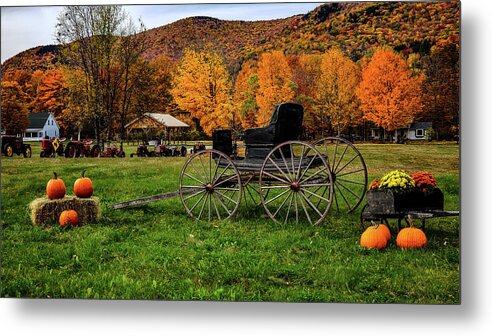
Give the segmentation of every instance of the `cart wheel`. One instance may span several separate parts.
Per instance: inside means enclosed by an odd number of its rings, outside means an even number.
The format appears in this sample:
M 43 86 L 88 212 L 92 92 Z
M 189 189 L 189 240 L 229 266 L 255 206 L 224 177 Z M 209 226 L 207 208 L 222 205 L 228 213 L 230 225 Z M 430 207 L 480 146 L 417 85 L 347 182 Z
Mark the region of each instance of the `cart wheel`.
M 332 176 L 326 173 L 329 169 L 326 161 L 318 150 L 312 145 L 299 141 L 288 141 L 275 147 L 266 157 L 260 171 L 259 184 L 260 200 L 270 218 L 277 222 L 286 222 L 293 217 L 298 224 L 301 218 L 306 218 L 309 223 L 316 225 L 321 223 L 325 218 L 330 208 L 332 202 L 333 190 Z
M 367 189 L 367 169 L 362 155 L 352 143 L 342 138 L 334 137 L 328 137 L 315 142 L 314 145 L 322 154 L 329 166 L 334 184 L 334 203 L 337 211 L 349 213 L 355 210 L 363 200 Z
M 234 216 L 238 210 L 241 199 L 242 191 L 242 185 L 240 175 L 234 163 L 228 156 L 221 152 L 213 149 L 197 153 L 188 158 L 181 172 L 180 179 L 180 187 L 179 191 L 181 200 L 188 214 L 192 217 L 198 219 L 205 219 L 209 221 L 217 219 L 220 220 L 230 218 Z

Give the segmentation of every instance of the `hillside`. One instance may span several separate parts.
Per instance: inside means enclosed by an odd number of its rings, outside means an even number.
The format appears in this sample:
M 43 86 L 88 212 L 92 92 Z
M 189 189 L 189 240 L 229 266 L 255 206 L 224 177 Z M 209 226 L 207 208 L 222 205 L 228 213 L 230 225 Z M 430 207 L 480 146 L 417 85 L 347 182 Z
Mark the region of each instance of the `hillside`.
M 262 52 L 274 49 L 283 49 L 288 54 L 296 54 L 310 52 L 316 53 L 323 52 L 334 45 L 342 48 L 354 60 L 361 59 L 371 48 L 386 44 L 406 54 L 416 52 L 426 54 L 437 41 L 459 33 L 460 3 L 454 2 L 419 3 L 396 2 L 363 2 L 359 3 L 333 3 L 325 4 L 306 14 L 301 14 L 284 19 L 260 21 L 228 21 L 205 17 L 188 18 L 144 32 L 149 40 L 149 49 L 145 56 L 151 58 L 164 54 L 174 59 L 179 59 L 185 48 L 200 49 L 211 48 L 223 56 L 233 70 L 246 59 L 253 58 Z M 11 69 L 42 70 L 55 67 L 59 58 L 57 46 L 42 46 L 25 51 L 2 63 L 2 73 Z

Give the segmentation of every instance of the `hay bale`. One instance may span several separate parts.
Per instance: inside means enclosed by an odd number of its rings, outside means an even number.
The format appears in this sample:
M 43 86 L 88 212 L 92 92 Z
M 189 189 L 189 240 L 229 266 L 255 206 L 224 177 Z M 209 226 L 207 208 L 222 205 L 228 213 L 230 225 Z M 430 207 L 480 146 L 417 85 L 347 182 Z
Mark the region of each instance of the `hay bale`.
M 66 196 L 62 199 L 51 200 L 45 197 L 36 199 L 29 204 L 30 213 L 32 222 L 35 225 L 41 225 L 58 224 L 59 217 L 62 211 L 71 209 L 77 211 L 80 221 L 80 225 L 95 222 L 100 218 L 101 214 L 100 203 L 99 198 L 95 197 L 87 198 L 80 198 L 73 196 Z

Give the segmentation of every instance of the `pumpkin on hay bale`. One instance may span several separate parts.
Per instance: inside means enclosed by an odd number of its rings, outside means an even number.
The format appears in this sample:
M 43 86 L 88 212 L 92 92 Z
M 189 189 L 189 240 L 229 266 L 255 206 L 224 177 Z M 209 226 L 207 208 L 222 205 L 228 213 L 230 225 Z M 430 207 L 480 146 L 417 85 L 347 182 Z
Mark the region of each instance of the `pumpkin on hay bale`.
M 101 217 L 100 201 L 98 197 L 84 198 L 80 198 L 72 196 L 67 196 L 62 199 L 51 200 L 45 197 L 36 199 L 29 204 L 30 213 L 32 222 L 35 225 L 46 225 L 58 223 L 59 218 L 62 212 L 66 210 L 75 210 L 79 217 L 80 225 L 97 221 Z

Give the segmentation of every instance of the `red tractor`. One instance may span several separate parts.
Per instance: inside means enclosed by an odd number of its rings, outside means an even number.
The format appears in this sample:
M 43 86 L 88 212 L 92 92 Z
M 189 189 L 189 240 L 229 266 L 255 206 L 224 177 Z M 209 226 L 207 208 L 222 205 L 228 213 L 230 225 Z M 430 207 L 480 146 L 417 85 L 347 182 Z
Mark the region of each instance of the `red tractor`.
M 55 157 L 57 153 L 60 157 L 64 155 L 64 148 L 63 143 L 64 139 L 60 139 L 54 138 L 56 139 L 42 139 L 40 156 L 41 158 L 46 157 Z
M 108 143 L 104 146 L 105 150 L 100 153 L 100 157 L 118 157 L 123 158 L 125 157 L 125 153 L 123 149 L 123 144 L 121 141 L 119 148 L 114 144 Z
M 89 139 L 82 141 L 71 141 L 66 145 L 64 153 L 66 158 L 89 157 L 99 157 L 101 154 L 101 150 L 100 146 L 96 144 L 91 147 L 93 140 Z

